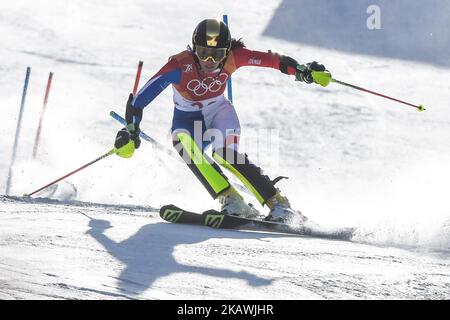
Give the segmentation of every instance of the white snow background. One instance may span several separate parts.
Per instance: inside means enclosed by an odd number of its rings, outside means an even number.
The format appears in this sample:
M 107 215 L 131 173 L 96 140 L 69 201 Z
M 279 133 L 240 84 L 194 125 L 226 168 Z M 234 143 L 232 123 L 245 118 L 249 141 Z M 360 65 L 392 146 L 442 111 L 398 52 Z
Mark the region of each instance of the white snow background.
M 336 45 L 328 30 L 316 28 L 343 14 L 319 0 L 317 5 L 326 18 L 310 29 L 316 36 L 302 43 L 302 34 L 290 26 L 307 27 L 311 20 L 294 21 L 292 13 L 304 10 L 310 1 L 123 1 L 16 0 L 0 2 L 0 97 L 2 121 L 0 128 L 0 193 L 5 191 L 26 67 L 32 68 L 16 161 L 13 170 L 11 197 L 0 196 L 0 299 L 415 299 L 448 299 L 450 295 L 450 213 L 449 198 L 450 158 L 450 44 L 445 23 L 439 24 L 448 4 L 433 0 L 429 7 L 441 14 L 429 24 L 405 23 L 407 32 L 397 32 L 394 43 L 411 42 L 415 37 L 418 49 L 439 44 L 442 50 L 417 50 L 422 56 L 407 59 L 383 48 L 384 35 L 378 39 L 377 54 L 368 54 L 369 46 L 350 37 Z M 293 78 L 271 69 L 242 68 L 233 75 L 234 102 L 242 125 L 241 149 L 273 178 L 279 175 L 290 177 L 278 184 L 293 205 L 311 219 L 326 226 L 358 226 L 358 232 L 352 243 L 263 233 L 212 230 L 207 228 L 169 224 L 159 218 L 158 207 L 170 203 L 193 210 L 219 208 L 185 165 L 144 141 L 131 160 L 110 156 L 66 179 L 50 199 L 24 200 L 20 197 L 75 169 L 111 150 L 119 124 L 108 115 L 111 109 L 123 115 L 128 94 L 132 89 L 139 59 L 144 61 L 141 86 L 166 62 L 168 57 L 185 49 L 199 20 L 221 16 L 228 13 L 232 37 L 242 38 L 249 49 L 270 50 L 289 55 L 304 63 L 316 60 L 324 64 L 337 79 L 418 104 L 423 103 L 428 110 L 421 113 L 411 107 L 331 83 L 327 88 L 295 82 Z M 171 149 L 169 132 L 173 110 L 172 91 L 169 87 L 145 109 L 141 130 Z M 399 7 L 387 7 L 386 1 L 371 1 L 380 4 L 382 20 L 396 10 L 399 22 L 416 21 L 420 1 L 399 2 Z M 32 158 L 33 144 L 41 110 L 48 72 L 54 73 L 37 160 Z M 356 15 L 350 25 L 363 33 L 368 32 L 366 7 L 354 0 Z M 389 37 L 389 19 L 385 19 L 384 36 Z M 273 139 L 267 154 L 265 140 L 270 134 Z M 72 198 L 72 184 L 78 191 Z

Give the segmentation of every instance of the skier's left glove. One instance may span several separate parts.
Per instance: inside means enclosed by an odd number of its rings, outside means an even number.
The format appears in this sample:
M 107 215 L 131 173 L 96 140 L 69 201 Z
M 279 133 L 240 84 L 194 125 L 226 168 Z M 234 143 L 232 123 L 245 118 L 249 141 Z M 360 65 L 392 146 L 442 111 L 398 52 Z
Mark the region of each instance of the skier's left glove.
M 114 145 L 116 149 L 116 154 L 121 157 L 125 158 L 129 158 L 133 156 L 135 149 L 139 148 L 141 142 L 139 136 L 140 131 L 138 126 L 133 125 L 135 124 L 128 124 L 127 127 L 122 129 L 117 133 L 115 143 Z
M 309 84 L 313 82 L 325 87 L 331 82 L 331 76 L 330 71 L 326 70 L 325 66 L 315 61 L 302 65 L 298 64 L 296 67 L 296 81 L 302 81 Z

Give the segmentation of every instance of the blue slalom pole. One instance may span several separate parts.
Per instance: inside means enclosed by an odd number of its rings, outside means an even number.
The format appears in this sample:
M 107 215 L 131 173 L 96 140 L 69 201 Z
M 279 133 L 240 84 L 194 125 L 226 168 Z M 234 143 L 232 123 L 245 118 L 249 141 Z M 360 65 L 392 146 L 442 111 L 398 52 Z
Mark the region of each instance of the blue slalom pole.
M 18 120 L 16 130 L 12 156 L 11 163 L 9 168 L 8 177 L 7 181 L 5 194 L 8 195 L 10 190 L 11 185 L 12 173 L 12 168 L 14 164 L 16 156 L 18 141 L 20 133 L 22 117 L 26 98 L 27 91 L 31 69 L 30 67 L 27 67 L 26 74 L 23 91 L 21 103 Z
M 231 103 L 233 103 L 232 90 L 232 81 L 231 76 L 227 81 L 227 86 L 228 98 Z M 223 15 L 223 21 L 228 27 L 228 17 L 227 15 Z
M 141 131 L 139 135 L 140 137 L 149 142 L 153 143 L 159 147 L 164 148 L 164 147 L 155 140 L 146 134 L 142 131 Z M 125 126 L 127 125 L 126 120 L 114 111 L 110 111 L 110 116 Z
M 181 160 L 175 153 L 164 146 L 146 134 L 142 131 L 140 133 L 140 137 L 145 140 L 151 143 L 158 148 L 168 154 L 176 158 L 177 159 Z M 122 124 L 122 125 L 126 126 L 126 120 L 114 111 L 110 111 L 110 116 Z

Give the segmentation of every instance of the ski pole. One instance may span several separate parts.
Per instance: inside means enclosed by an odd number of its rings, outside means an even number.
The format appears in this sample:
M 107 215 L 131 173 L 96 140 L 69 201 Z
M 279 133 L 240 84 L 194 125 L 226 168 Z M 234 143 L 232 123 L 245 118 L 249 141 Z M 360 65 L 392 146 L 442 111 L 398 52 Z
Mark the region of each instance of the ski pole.
M 96 159 L 90 162 L 71 172 L 58 179 L 53 181 L 46 185 L 28 194 L 24 194 L 23 196 L 28 197 L 52 185 L 74 174 L 103 159 L 111 155 L 116 153 L 117 149 L 113 148 L 108 152 Z
M 389 96 L 379 93 L 354 85 L 337 80 L 333 78 L 332 77 L 331 82 L 332 82 L 352 88 L 358 90 L 372 94 L 388 99 L 413 107 L 418 109 L 419 112 L 426 110 L 423 105 L 415 105 Z
M 232 88 L 232 81 L 231 76 L 230 76 L 227 81 L 227 86 L 228 98 L 231 103 L 233 103 Z M 226 15 L 223 15 L 223 21 L 228 27 L 228 15 L 224 14 Z
M 138 69 L 137 72 L 133 89 L 133 96 L 136 96 L 136 94 L 138 87 L 140 79 L 143 63 L 143 61 L 139 61 L 138 65 Z
M 30 67 L 27 67 L 22 96 L 19 114 L 17 124 L 14 142 L 11 163 L 9 168 L 6 186 L 6 189 L 5 194 L 8 195 L 10 190 L 12 177 L 12 168 L 13 168 L 16 157 L 18 142 L 20 134 L 21 129 L 21 125 L 24 109 L 26 98 L 31 69 Z
M 43 123 L 44 115 L 47 106 L 48 98 L 52 82 L 53 74 L 54 73 L 50 72 L 45 93 L 43 105 L 37 130 L 33 149 L 33 158 L 36 158 L 38 148 L 40 140 L 40 136 Z

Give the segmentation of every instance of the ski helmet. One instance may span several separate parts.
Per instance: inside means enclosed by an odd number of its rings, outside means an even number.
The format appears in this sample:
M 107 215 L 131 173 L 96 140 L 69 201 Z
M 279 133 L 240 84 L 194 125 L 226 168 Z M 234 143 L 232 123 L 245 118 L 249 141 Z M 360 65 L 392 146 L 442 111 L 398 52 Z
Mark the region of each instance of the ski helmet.
M 217 63 L 223 61 L 227 56 L 231 46 L 231 34 L 226 24 L 218 19 L 205 19 L 199 23 L 193 33 L 192 39 L 193 45 L 193 51 L 198 58 L 203 61 L 206 61 L 210 59 Z

